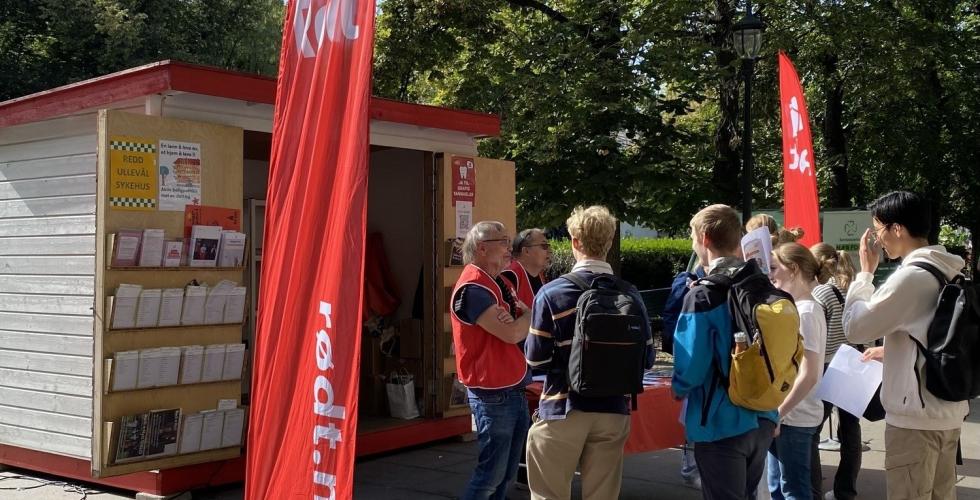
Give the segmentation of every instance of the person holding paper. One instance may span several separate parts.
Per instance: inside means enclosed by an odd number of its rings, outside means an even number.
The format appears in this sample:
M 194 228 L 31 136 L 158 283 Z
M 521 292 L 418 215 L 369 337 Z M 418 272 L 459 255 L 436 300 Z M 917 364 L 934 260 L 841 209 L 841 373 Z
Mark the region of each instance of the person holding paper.
M 769 490 L 773 500 L 808 500 L 821 498 L 821 473 L 817 435 L 823 420 L 823 402 L 814 394 L 822 376 L 827 330 L 823 307 L 813 299 L 812 293 L 817 284 L 818 262 L 807 248 L 796 243 L 785 243 L 773 249 L 770 277 L 774 285 L 793 296 L 800 318 L 800 332 L 803 338 L 804 354 L 796 381 L 778 410 L 780 422 L 777 436 L 771 445 L 767 462 Z
M 777 411 L 755 411 L 734 404 L 726 390 L 718 390 L 719 373 L 726 378 L 730 363 L 718 363 L 732 355 L 734 340 L 731 334 L 733 321 L 727 294 L 697 283 L 687 294 L 678 318 L 674 346 L 675 364 L 672 382 L 672 390 L 676 399 L 687 399 L 683 420 L 687 440 L 694 442 L 694 453 L 701 475 L 702 494 L 705 498 L 740 500 L 754 497 L 764 469 L 766 452 L 772 441 L 777 419 Z M 690 221 L 692 248 L 709 277 L 718 274 L 740 277 L 761 272 L 754 264 L 747 264 L 739 257 L 742 226 L 737 213 L 729 206 L 717 204 L 701 209 Z
M 850 283 L 854 277 L 854 269 L 846 251 L 838 251 L 832 245 L 821 242 L 809 248 L 819 262 L 820 270 L 818 276 L 819 285 L 812 292 L 814 299 L 824 308 L 827 325 L 827 339 L 824 372 L 842 344 L 846 343 L 842 322 L 844 296 Z M 856 496 L 856 480 L 861 468 L 863 443 L 861 439 L 860 416 L 856 416 L 838 407 L 838 437 L 840 444 L 840 460 L 834 479 L 833 490 L 826 493 L 825 500 L 853 500 Z M 831 402 L 824 401 L 824 422 L 828 419 L 834 406 Z M 860 350 L 861 346 L 853 346 Z
M 910 192 L 898 191 L 883 195 L 870 205 L 873 227 L 866 230 L 861 239 L 859 253 L 861 270 L 849 288 L 844 308 L 843 325 L 848 340 L 854 343 L 869 344 L 884 337 L 884 374 L 880 397 L 886 413 L 885 449 L 887 495 L 890 500 L 911 499 L 955 499 L 955 463 L 961 428 L 969 409 L 968 401 L 945 401 L 934 396 L 925 385 L 922 364 L 915 341 L 927 346 L 927 331 L 935 312 L 940 287 L 938 281 L 929 272 L 909 263 L 925 263 L 936 267 L 950 280 L 965 266 L 963 259 L 946 251 L 942 245 L 930 245 L 928 237 L 932 228 L 930 203 L 924 197 Z M 883 249 L 890 258 L 902 258 L 902 264 L 877 290 L 872 282 Z

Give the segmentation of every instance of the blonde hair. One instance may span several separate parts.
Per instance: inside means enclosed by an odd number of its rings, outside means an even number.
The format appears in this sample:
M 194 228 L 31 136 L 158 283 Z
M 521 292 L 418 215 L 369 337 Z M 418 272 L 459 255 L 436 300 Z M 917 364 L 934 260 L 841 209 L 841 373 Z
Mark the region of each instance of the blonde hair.
M 746 222 L 745 227 L 746 233 L 761 227 L 766 227 L 771 235 L 776 235 L 778 227 L 776 220 L 771 216 L 767 214 L 758 214 L 753 216 Z
M 855 269 L 846 251 L 837 251 L 832 245 L 822 242 L 814 245 L 810 248 L 819 265 L 818 282 L 825 283 L 832 279 L 834 280 L 834 284 L 842 291 L 846 291 L 855 276 Z
M 583 251 L 590 256 L 597 257 L 604 257 L 611 247 L 616 230 L 617 220 L 605 206 L 594 205 L 586 208 L 581 206 L 576 207 L 566 221 L 569 234 L 581 243 Z
M 818 275 L 820 271 L 820 266 L 816 258 L 811 251 L 802 245 L 794 242 L 792 243 L 785 243 L 777 247 L 773 251 L 773 257 L 789 269 L 799 271 L 804 281 L 809 281 L 815 279 Z
M 722 251 L 730 251 L 739 249 L 742 233 L 742 228 L 737 212 L 729 206 L 722 204 L 714 204 L 701 210 L 690 220 L 690 227 L 696 234 L 704 234 L 713 248 Z
M 784 227 L 779 229 L 778 231 L 772 234 L 772 244 L 773 248 L 786 243 L 795 243 L 805 235 L 803 228 L 796 228 L 788 229 Z

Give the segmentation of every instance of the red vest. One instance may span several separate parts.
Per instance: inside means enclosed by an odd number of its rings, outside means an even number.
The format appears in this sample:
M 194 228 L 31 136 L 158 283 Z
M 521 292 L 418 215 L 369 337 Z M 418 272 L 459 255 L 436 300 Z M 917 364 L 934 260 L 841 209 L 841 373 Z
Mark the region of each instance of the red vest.
M 455 313 L 452 306 L 462 286 L 467 284 L 479 286 L 491 292 L 499 306 L 510 311 L 510 307 L 503 299 L 502 293 L 497 283 L 484 271 L 471 263 L 465 267 L 454 289 L 450 306 L 450 312 L 456 360 L 457 376 L 462 383 L 469 388 L 488 389 L 497 389 L 511 387 L 522 381 L 528 368 L 523 354 L 517 345 L 506 343 L 477 325 L 463 322 Z
M 529 276 L 526 270 L 520 262 L 513 258 L 507 270 L 513 273 L 517 277 L 516 293 L 516 297 L 530 309 L 533 304 L 535 294 L 532 286 L 529 280 Z

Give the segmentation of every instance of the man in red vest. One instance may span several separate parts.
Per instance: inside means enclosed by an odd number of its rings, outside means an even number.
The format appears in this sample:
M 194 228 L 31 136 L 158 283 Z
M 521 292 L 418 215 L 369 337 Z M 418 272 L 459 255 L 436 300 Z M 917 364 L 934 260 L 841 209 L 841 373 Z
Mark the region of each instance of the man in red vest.
M 512 246 L 512 256 L 510 265 L 500 273 L 514 289 L 519 300 L 528 305 L 532 305 L 536 294 L 547 281 L 544 272 L 551 264 L 552 254 L 550 244 L 546 235 L 540 228 L 529 228 L 521 231 L 513 241 Z M 525 460 L 526 451 L 522 453 L 518 473 L 517 480 L 518 487 L 527 488 L 527 473 Z M 544 372 L 538 373 L 532 369 L 532 375 L 540 375 Z M 523 343 L 519 344 L 523 351 Z
M 499 275 L 509 264 L 511 255 L 510 240 L 502 223 L 484 220 L 474 225 L 465 238 L 462 249 L 465 266 L 452 294 L 450 309 L 458 379 L 466 386 L 469 403 L 476 422 L 480 451 L 477 465 L 462 499 L 503 499 L 515 477 L 529 426 L 529 412 L 523 388 L 532 380 L 523 354 L 517 344 L 526 338 L 530 324 L 529 306 L 516 298 L 513 290 Z
M 500 273 L 507 279 L 517 292 L 517 297 L 527 305 L 532 305 L 536 292 L 547 282 L 543 272 L 550 266 L 552 255 L 550 244 L 542 229 L 533 228 L 522 230 L 514 240 L 512 246 L 512 257 L 509 267 Z

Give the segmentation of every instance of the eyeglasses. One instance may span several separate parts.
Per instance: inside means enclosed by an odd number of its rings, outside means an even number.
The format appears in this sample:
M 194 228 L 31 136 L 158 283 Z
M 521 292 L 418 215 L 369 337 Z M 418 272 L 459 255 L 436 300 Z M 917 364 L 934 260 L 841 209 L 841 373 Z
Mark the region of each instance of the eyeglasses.
M 508 238 L 499 238 L 495 239 L 487 239 L 479 241 L 482 243 L 497 242 L 502 242 L 506 245 L 504 246 L 509 246 L 511 240 Z
M 545 250 L 550 250 L 551 246 L 550 243 L 546 242 L 544 243 L 534 244 L 524 245 L 523 248 L 537 247 L 541 247 Z
M 877 228 L 873 227 L 874 235 L 876 240 L 880 240 L 883 233 L 888 230 L 892 224 L 885 224 Z

